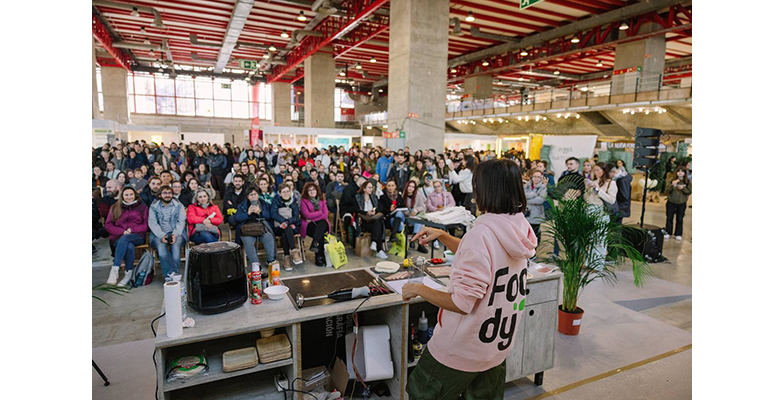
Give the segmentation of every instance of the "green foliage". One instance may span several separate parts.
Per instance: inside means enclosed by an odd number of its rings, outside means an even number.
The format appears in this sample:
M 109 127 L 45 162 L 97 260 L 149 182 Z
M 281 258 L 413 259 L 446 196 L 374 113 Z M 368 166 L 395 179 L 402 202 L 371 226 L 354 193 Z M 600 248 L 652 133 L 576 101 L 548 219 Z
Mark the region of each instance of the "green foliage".
M 603 209 L 590 208 L 581 197 L 572 198 L 573 193 L 568 193 L 568 188 L 559 188 L 566 195 L 561 195 L 557 206 L 551 201 L 551 208 L 547 215 L 547 234 L 552 240 L 543 241 L 542 246 L 552 247 L 556 239 L 561 249 L 559 256 L 552 255 L 548 257 L 548 261 L 558 266 L 563 275 L 564 283 L 562 309 L 570 313 L 577 309 L 577 300 L 585 286 L 597 279 L 602 279 L 610 283 L 616 282 L 617 278 L 613 268 L 621 264 L 627 259 L 631 260 L 635 286 L 640 287 L 647 283 L 652 274 L 650 267 L 630 242 L 624 239 L 623 231 L 640 228 L 627 227 L 614 223 Z M 594 248 L 602 245 L 608 249 L 608 257 L 611 262 L 607 263 L 607 257 L 595 253 Z
M 122 296 L 130 291 L 129 287 L 105 284 L 101 284 L 93 287 L 93 291 L 106 292 Z M 110 305 L 98 295 L 92 294 L 93 299 L 97 300 L 108 306 Z

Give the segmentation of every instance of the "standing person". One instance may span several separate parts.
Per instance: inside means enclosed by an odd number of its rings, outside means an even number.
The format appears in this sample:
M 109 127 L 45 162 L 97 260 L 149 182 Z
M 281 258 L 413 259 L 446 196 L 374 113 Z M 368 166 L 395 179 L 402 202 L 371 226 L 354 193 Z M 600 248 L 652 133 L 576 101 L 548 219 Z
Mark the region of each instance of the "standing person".
M 586 160 L 583 165 L 583 169 L 582 174 L 584 179 L 593 180 L 594 180 L 593 174 L 592 172 L 593 166 L 593 162 L 590 160 Z
M 110 285 L 116 285 L 122 260 L 124 261 L 125 269 L 125 274 L 118 286 L 126 286 L 130 281 L 134 264 L 134 248 L 144 243 L 148 225 L 148 210 L 133 187 L 124 187 L 121 192 L 121 201 L 114 204 L 111 208 L 105 223 L 105 228 L 108 232 L 110 245 L 114 252 L 113 264 L 106 283 Z
M 299 204 L 294 195 L 292 184 L 287 183 L 280 186 L 279 196 L 275 196 L 271 209 L 271 214 L 274 224 L 275 235 L 281 237 L 281 243 L 284 253 L 284 267 L 286 271 L 292 271 L 291 261 L 293 260 L 294 264 L 302 264 L 301 250 L 296 248 L 296 243 L 294 239 L 295 234 L 299 233 L 301 222 L 299 210 Z
M 404 231 L 405 214 L 402 210 L 396 211 L 397 209 L 405 208 L 404 199 L 400 194 L 395 180 L 391 177 L 386 183 L 384 194 L 378 198 L 378 212 L 382 212 L 385 217 L 385 224 L 391 227 L 392 232 L 391 241 L 398 238 L 396 236 Z
M 547 188 L 543 181 L 544 178 L 542 172 L 537 169 L 530 170 L 530 180 L 524 185 L 524 190 L 527 202 L 527 219 L 537 238 L 537 245 L 540 241 L 541 237 L 541 224 L 545 217 L 544 203 L 547 199 Z
M 301 225 L 301 229 L 300 233 L 303 240 L 308 234 L 313 238 L 310 249 L 315 255 L 315 264 L 320 267 L 326 266 L 324 251 L 324 235 L 331 231 L 328 219 L 328 209 L 325 198 L 317 183 L 311 181 L 305 184 L 303 188 L 300 205 Z
M 461 395 L 466 399 L 503 399 L 506 371 L 506 358 L 516 341 L 513 336 L 521 322 L 524 307 L 519 307 L 526 295 L 527 260 L 535 255 L 536 238 L 524 214 L 526 200 L 522 185 L 520 167 L 510 160 L 496 159 L 479 164 L 474 171 L 473 185 L 478 208 L 483 214 L 476 219 L 474 227 L 459 240 L 441 230 L 425 227 L 411 239 L 423 244 L 439 239 L 456 254 L 451 270 L 451 283 L 446 293 L 415 283 L 403 285 L 402 296 L 405 301 L 418 296 L 440 308 L 438 323 L 425 351 L 418 364 L 409 376 L 406 390 L 413 399 L 454 399 Z M 494 320 L 503 324 L 499 336 L 491 326 Z
M 401 153 L 395 156 L 395 162 L 391 164 L 388 170 L 387 175 L 387 179 L 394 179 L 399 190 L 403 190 L 410 176 L 410 172 L 409 165 L 405 161 L 405 154 Z
M 248 259 L 252 264 L 260 262 L 257 254 L 256 245 L 257 240 L 262 242 L 267 255 L 267 265 L 276 260 L 276 249 L 274 231 L 271 222 L 270 206 L 263 202 L 260 198 L 259 190 L 251 186 L 247 191 L 246 197 L 242 203 L 237 207 L 237 211 L 235 215 L 236 229 L 236 241 L 243 244 Z M 258 237 L 254 236 L 243 235 L 241 231 L 242 227 L 248 223 L 261 223 L 264 227 L 264 233 Z
M 378 159 L 376 163 L 375 169 L 375 173 L 380 175 L 382 183 L 386 183 L 388 176 L 388 171 L 390 167 L 393 163 L 394 159 L 389 148 L 386 148 L 383 152 L 383 156 Z
M 184 207 L 174 196 L 173 189 L 166 185 L 161 187 L 159 199 L 151 204 L 148 220 L 151 244 L 157 251 L 162 269 L 162 274 L 166 282 L 171 280 L 170 274 L 179 273 L 181 249 L 187 239 L 185 230 L 186 224 L 186 212 Z
M 669 187 L 666 208 L 666 225 L 664 238 L 668 239 L 673 234 L 678 241 L 682 241 L 683 225 L 683 219 L 686 211 L 687 203 L 689 196 L 692 192 L 692 185 L 690 180 L 687 175 L 687 171 L 685 167 L 681 166 L 676 169 L 676 179 L 671 182 Z M 676 220 L 676 224 L 674 228 L 674 216 Z
M 344 189 L 340 201 L 340 216 L 343 221 L 343 227 L 345 228 L 347 240 L 351 247 L 355 247 L 355 239 L 359 231 L 358 219 L 356 218 L 359 209 L 356 199 L 357 193 L 363 183 L 367 181 L 363 176 L 357 176 L 354 180 L 347 184 Z
M 374 184 L 370 181 L 365 181 L 362 184 L 356 197 L 356 201 L 358 206 L 358 213 L 360 217 L 362 229 L 371 233 L 372 242 L 370 248 L 373 251 L 377 253 L 377 257 L 383 259 L 388 258 L 383 249 L 384 243 L 383 236 L 385 231 L 383 215 L 377 212 L 378 199 L 374 192 Z
M 476 216 L 476 204 L 472 201 L 474 200 L 472 182 L 474 168 L 476 167 L 477 163 L 475 158 L 471 156 L 467 156 L 464 158 L 465 162 L 465 169 L 461 170 L 460 173 L 453 170 L 449 170 L 451 184 L 459 184 L 459 189 L 464 196 L 463 202 L 463 206 L 471 212 L 471 214 Z
M 418 189 L 418 182 L 414 179 L 410 179 L 407 183 L 402 193 L 403 202 L 408 209 L 409 216 L 414 217 L 420 213 L 424 213 L 426 208 L 425 202 L 419 193 Z M 428 249 L 424 246 L 418 243 L 417 249 L 420 253 L 424 254 L 428 253 Z M 422 225 L 416 223 L 413 227 L 413 232 L 418 233 L 422 229 Z M 415 242 L 411 242 L 410 247 L 415 249 Z
M 612 164 L 606 164 L 602 162 L 594 165 L 593 170 L 593 174 L 594 180 L 585 179 L 584 182 L 586 188 L 583 197 L 590 210 L 606 210 L 604 202 L 611 204 L 616 203 L 617 193 L 617 185 L 611 179 L 609 173 L 613 166 Z M 603 238 L 594 247 L 592 251 L 595 256 L 605 258 L 607 253 L 607 249 L 603 244 Z M 605 214 L 604 219 L 609 223 L 610 214 Z
M 220 236 L 220 231 L 218 226 L 223 223 L 223 217 L 220 210 L 216 205 L 212 203 L 211 197 L 208 192 L 200 188 L 196 193 L 196 202 L 191 204 L 188 208 L 187 213 L 187 219 L 189 226 L 188 234 L 191 242 L 195 244 L 210 243 L 218 241 Z
M 630 217 L 631 211 L 631 194 L 633 177 L 625 170 L 620 170 L 618 169 L 614 177 L 617 187 L 617 193 L 616 200 L 619 211 L 619 213 L 615 223 L 621 224 L 624 218 Z
M 223 200 L 225 193 L 224 179 L 226 175 L 228 166 L 227 157 L 222 153 L 220 148 L 214 146 L 213 152 L 209 157 L 207 162 L 210 168 L 211 175 L 211 183 L 213 188 L 219 193 L 219 197 Z
M 438 176 L 438 179 L 442 181 L 446 186 L 450 184 L 450 173 L 451 169 L 449 167 L 445 162 L 444 158 L 440 156 L 436 159 L 436 168 Z

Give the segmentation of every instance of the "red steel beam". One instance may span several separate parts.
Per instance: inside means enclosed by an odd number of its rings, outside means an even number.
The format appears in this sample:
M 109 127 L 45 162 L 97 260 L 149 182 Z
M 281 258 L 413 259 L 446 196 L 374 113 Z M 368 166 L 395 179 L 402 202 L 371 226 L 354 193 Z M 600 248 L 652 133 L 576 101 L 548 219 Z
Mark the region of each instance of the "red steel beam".
M 528 14 L 511 11 L 509 10 L 517 10 L 516 3 L 495 2 L 496 4 L 500 4 L 508 6 L 508 9 L 501 8 L 469 2 L 464 0 L 450 0 L 450 4 L 456 4 L 477 10 L 477 9 L 496 13 L 507 16 L 528 21 L 536 22 L 557 27 L 563 25 L 563 21 L 558 21 L 540 17 Z
M 341 4 L 347 9 L 347 16 L 343 18 L 335 18 L 331 16 L 326 17 L 315 29 L 323 33 L 323 37 L 308 36 L 303 39 L 300 45 L 293 50 L 287 55 L 286 60 L 287 64 L 275 66 L 267 78 L 267 82 L 271 83 L 278 80 L 302 62 L 308 57 L 345 33 L 352 30 L 366 18 L 368 17 L 385 4 L 389 0 L 347 0 Z
M 116 48 L 112 44 L 113 42 L 107 29 L 95 14 L 92 15 L 93 29 L 93 36 L 113 58 L 119 66 L 131 72 L 131 60 L 129 56 L 121 50 Z
M 598 8 L 580 4 L 571 1 L 565 0 L 546 0 L 546 2 L 582 11 L 588 12 L 593 14 L 597 14 L 601 13 L 607 9 L 602 10 Z

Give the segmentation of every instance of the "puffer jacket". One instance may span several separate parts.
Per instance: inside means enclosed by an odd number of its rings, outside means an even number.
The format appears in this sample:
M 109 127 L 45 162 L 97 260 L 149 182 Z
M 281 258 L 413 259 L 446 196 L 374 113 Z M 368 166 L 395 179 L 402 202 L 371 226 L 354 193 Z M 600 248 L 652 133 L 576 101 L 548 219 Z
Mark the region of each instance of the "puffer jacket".
M 139 198 L 133 205 L 127 205 L 121 204 L 123 211 L 118 220 L 114 221 L 112 212 L 109 212 L 105 225 L 105 229 L 109 232 L 109 240 L 112 243 L 119 239 L 129 227 L 133 234 L 137 234 L 144 238 L 148 228 L 148 219 L 149 209 Z M 121 203 L 116 203 L 115 206 Z
M 250 206 L 250 202 L 247 198 L 237 206 L 237 211 L 234 218 L 237 225 L 235 229 L 236 233 L 235 241 L 241 244 L 241 228 L 245 223 L 254 222 L 260 222 L 264 223 L 266 232 L 273 234 L 273 230 L 271 225 L 271 215 L 270 208 L 263 201 L 259 200 L 259 205 L 261 206 L 261 210 L 260 214 L 248 214 L 248 210 Z
M 210 219 L 212 224 L 217 227 L 223 223 L 223 217 L 219 208 L 214 204 L 211 201 L 205 209 L 194 201 L 187 209 L 187 221 L 189 225 L 188 236 L 190 239 L 195 232 L 196 224 L 201 223 L 211 214 L 215 212 L 215 216 Z
M 675 204 L 683 204 L 687 202 L 690 194 L 692 193 L 692 185 L 690 180 L 687 184 L 683 189 L 679 189 L 670 184 L 672 183 L 667 181 L 666 185 L 669 187 L 668 192 L 668 202 Z
M 531 182 L 527 182 L 524 187 L 527 203 L 526 207 L 529 212 L 527 218 L 528 222 L 533 225 L 540 224 L 545 217 L 545 211 L 543 205 L 547 198 L 547 188 L 542 182 L 535 186 Z

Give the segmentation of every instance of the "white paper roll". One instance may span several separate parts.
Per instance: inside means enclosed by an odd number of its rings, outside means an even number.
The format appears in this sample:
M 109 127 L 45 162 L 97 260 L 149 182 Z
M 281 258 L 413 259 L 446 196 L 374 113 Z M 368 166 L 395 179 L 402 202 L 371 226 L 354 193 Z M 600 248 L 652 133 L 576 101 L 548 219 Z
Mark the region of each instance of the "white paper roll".
M 166 328 L 168 337 L 173 338 L 181 336 L 183 332 L 180 287 L 181 283 L 173 281 L 164 284 L 164 300 Z

